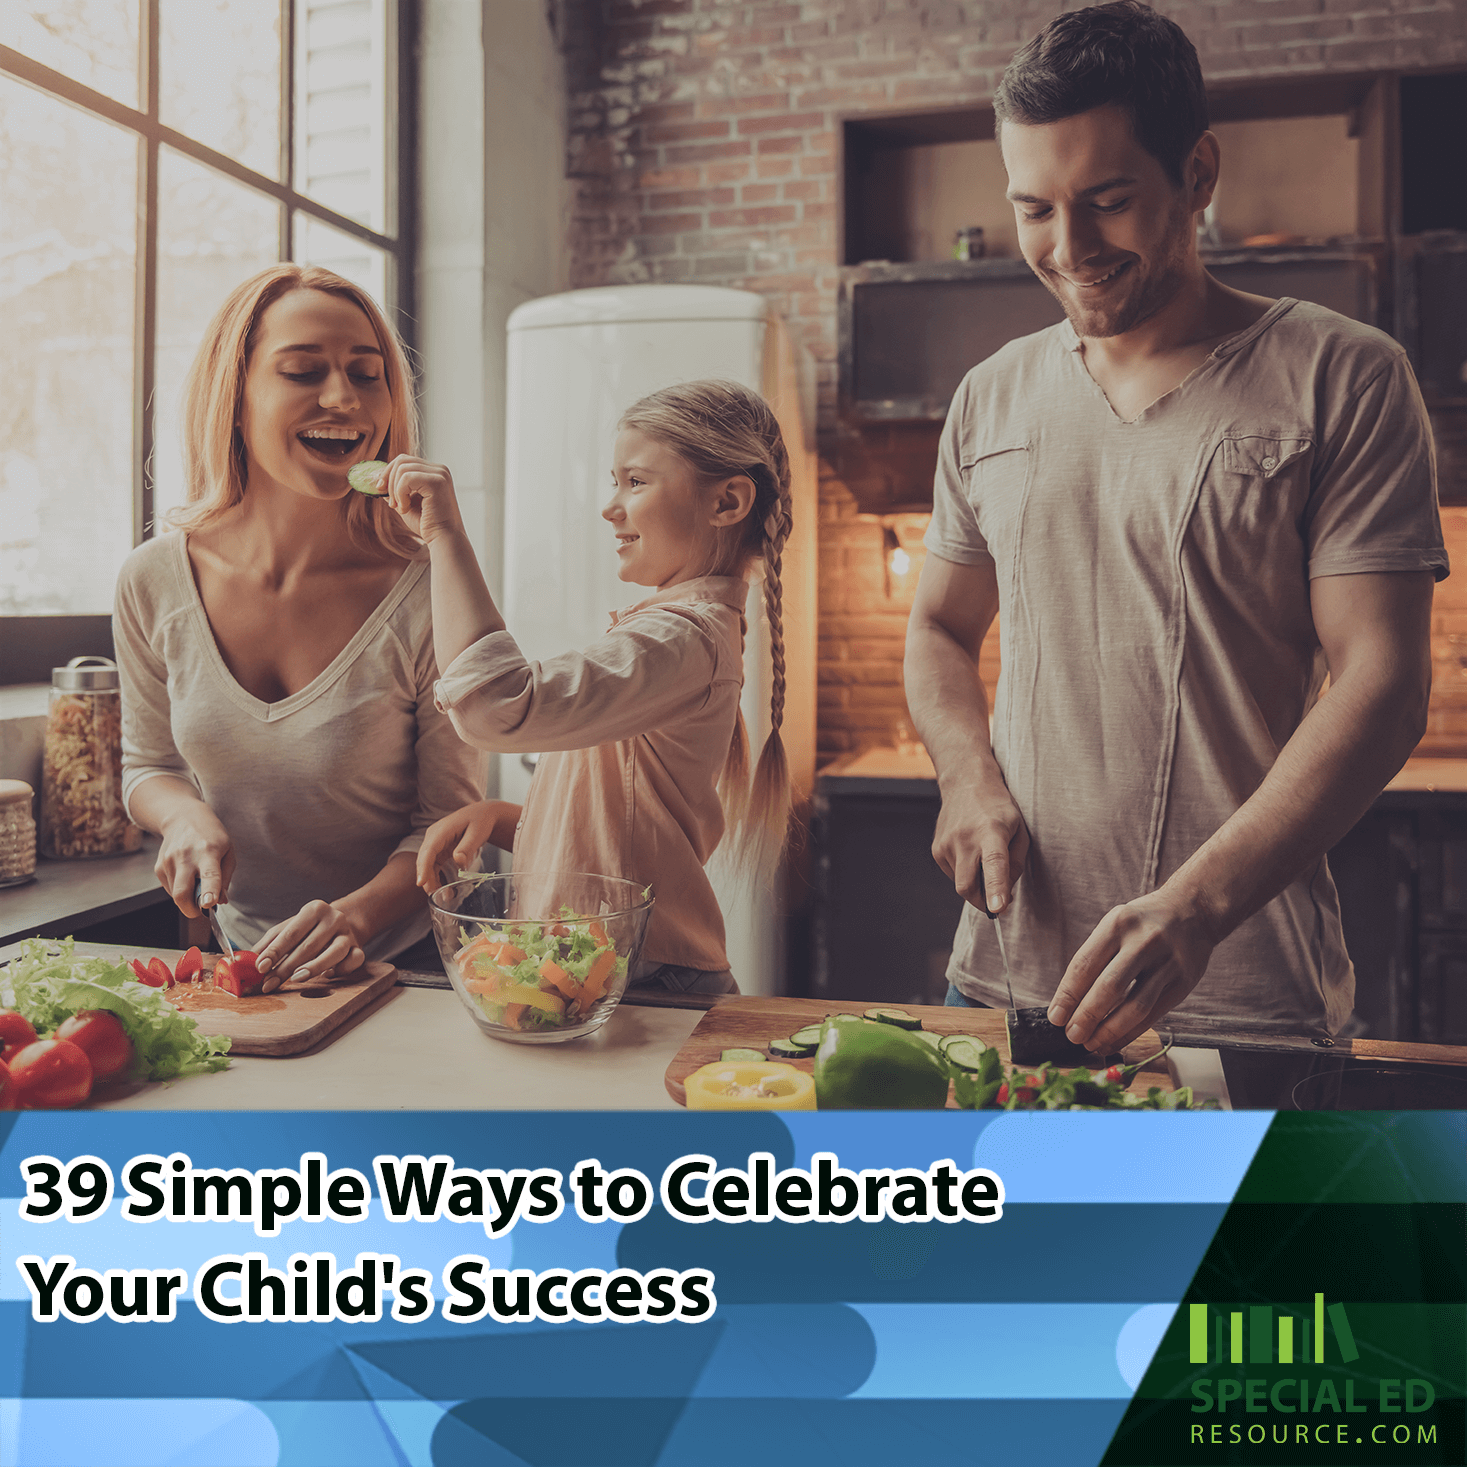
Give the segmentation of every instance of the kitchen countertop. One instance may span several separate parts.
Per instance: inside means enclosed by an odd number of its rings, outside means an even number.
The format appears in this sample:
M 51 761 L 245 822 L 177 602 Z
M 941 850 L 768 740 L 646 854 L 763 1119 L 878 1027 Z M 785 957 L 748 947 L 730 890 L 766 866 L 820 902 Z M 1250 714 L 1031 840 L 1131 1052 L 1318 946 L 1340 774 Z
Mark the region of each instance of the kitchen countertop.
M 141 849 L 136 853 L 82 860 L 37 860 L 36 881 L 0 890 L 0 945 L 28 935 L 65 936 L 80 928 L 169 900 L 153 872 L 160 841 L 156 836 L 145 836 Z
M 114 1110 L 553 1110 L 678 1109 L 664 1087 L 664 1071 L 703 1015 L 703 1010 L 620 1005 L 602 1030 L 586 1039 L 548 1045 L 516 1045 L 483 1036 L 451 990 L 398 987 L 328 1042 L 310 1052 L 284 1058 L 234 1057 L 226 1071 L 105 1092 L 87 1108 Z

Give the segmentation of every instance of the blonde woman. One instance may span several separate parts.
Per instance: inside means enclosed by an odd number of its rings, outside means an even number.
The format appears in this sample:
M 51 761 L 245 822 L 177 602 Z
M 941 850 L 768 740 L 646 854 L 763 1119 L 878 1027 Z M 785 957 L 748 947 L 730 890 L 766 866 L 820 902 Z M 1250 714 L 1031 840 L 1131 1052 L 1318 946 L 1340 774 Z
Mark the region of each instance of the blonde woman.
M 427 905 L 415 885 L 415 854 L 429 825 L 483 791 L 483 767 L 434 705 L 429 565 L 421 543 L 387 507 L 350 490 L 345 474 L 352 463 L 416 451 L 412 381 L 403 347 L 369 295 L 329 271 L 282 263 L 238 286 L 209 326 L 186 388 L 184 448 L 188 499 L 173 532 L 145 543 L 124 563 L 113 622 L 122 677 L 124 798 L 134 821 L 163 837 L 156 874 L 179 908 L 190 916 L 217 904 L 220 924 L 235 947 L 254 951 L 268 983 L 345 973 L 369 958 L 394 956 L 428 932 Z
M 418 879 L 435 887 L 437 860 L 449 852 L 464 867 L 487 839 L 513 851 L 515 870 L 571 870 L 625 877 L 652 885 L 656 899 L 635 981 L 701 994 L 738 991 L 726 957 L 723 919 L 704 869 L 731 817 L 754 864 L 785 842 L 790 784 L 780 732 L 785 696 L 780 557 L 792 526 L 788 458 L 776 419 L 763 398 L 733 382 L 698 382 L 653 393 L 625 414 L 614 452 L 614 492 L 605 509 L 622 580 L 653 589 L 654 594 L 613 618 L 612 631 L 591 647 L 535 664 L 523 657 L 494 605 L 462 528 L 448 469 L 406 457 L 393 461 L 385 478 L 389 502 L 427 545 L 433 568 L 433 634 L 443 675 L 438 697 L 464 739 L 484 749 L 542 751 L 523 811 L 503 802 L 478 802 L 434 826 L 419 853 Z M 739 714 L 747 575 L 761 570 L 773 657 L 772 731 L 747 787 L 747 741 Z

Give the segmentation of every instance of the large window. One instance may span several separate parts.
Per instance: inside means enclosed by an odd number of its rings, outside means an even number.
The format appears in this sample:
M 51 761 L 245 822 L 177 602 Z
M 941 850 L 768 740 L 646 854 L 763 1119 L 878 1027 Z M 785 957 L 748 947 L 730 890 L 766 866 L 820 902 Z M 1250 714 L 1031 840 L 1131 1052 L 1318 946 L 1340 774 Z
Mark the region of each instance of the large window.
M 277 259 L 325 265 L 367 287 L 411 340 L 411 230 L 396 187 L 404 139 L 395 125 L 405 111 L 398 55 L 410 0 L 0 0 L 0 617 L 46 619 L 105 615 L 121 561 L 184 497 L 178 415 L 184 378 L 206 323 L 233 286 Z M 13 642 L 28 624 L 6 621 L 0 633 Z

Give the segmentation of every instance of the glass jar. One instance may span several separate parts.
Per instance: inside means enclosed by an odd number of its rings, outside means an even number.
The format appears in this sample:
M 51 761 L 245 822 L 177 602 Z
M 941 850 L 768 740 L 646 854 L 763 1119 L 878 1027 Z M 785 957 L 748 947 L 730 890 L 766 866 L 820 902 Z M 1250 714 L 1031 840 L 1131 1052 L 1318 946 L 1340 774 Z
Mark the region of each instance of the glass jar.
M 36 825 L 32 814 L 33 790 L 27 782 L 11 779 L 0 779 L 0 887 L 16 885 L 33 880 L 36 863 Z
M 143 833 L 125 817 L 121 795 L 120 679 L 114 662 L 100 657 L 77 657 L 64 668 L 54 668 L 44 740 L 41 815 L 41 851 L 46 857 L 64 859 L 114 855 L 139 849 Z

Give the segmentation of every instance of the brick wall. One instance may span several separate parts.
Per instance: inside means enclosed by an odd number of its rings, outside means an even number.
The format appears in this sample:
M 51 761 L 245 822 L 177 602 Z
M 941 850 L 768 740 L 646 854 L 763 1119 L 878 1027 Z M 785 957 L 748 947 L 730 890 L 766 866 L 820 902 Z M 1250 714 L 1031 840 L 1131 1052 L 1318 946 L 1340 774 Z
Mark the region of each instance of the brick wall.
M 574 181 L 571 284 L 698 282 L 753 290 L 768 295 L 817 362 L 822 445 L 819 748 L 821 760 L 896 736 L 905 710 L 900 691 L 900 644 L 916 568 L 888 594 L 881 523 L 863 519 L 834 469 L 837 140 L 842 115 L 987 102 L 1013 50 L 1065 6 L 1038 0 L 554 0 L 570 91 L 569 171 Z M 1210 4 L 1159 3 L 1193 38 L 1209 80 L 1467 63 L 1467 0 L 1219 0 Z M 1446 720 L 1442 740 L 1458 737 L 1467 754 L 1467 704 Z

